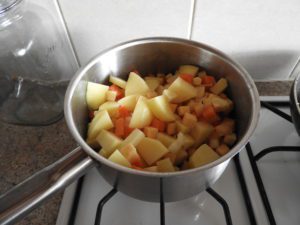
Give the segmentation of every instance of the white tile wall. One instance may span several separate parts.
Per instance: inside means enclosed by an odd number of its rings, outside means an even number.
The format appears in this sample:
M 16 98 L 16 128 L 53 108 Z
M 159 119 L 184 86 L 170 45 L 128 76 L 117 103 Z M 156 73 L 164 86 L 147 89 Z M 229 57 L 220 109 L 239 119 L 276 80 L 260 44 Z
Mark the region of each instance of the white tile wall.
M 130 0 L 126 1 L 122 0 L 67 0 L 59 0 L 63 13 L 81 63 L 83 64 L 100 51 L 115 44 L 137 38 L 153 36 L 171 36 L 187 38 L 191 0 Z
M 216 1 L 206 0 L 198 0 L 196 4 L 192 39 L 210 44 L 229 54 L 241 63 L 255 79 L 280 79 L 287 78 L 292 68 L 295 64 L 300 54 L 300 0 L 254 0 L 250 1 L 240 0 L 220 0 Z
M 256 79 L 287 79 L 300 54 L 300 0 L 254 0 L 250 1 L 240 0 L 220 0 L 214 1 L 208 0 L 130 0 L 126 1 L 118 0 L 59 0 L 68 27 L 81 63 L 86 63 L 89 59 L 102 50 L 115 44 L 135 38 L 154 36 L 171 36 L 189 38 L 189 29 L 192 3 L 196 1 L 192 31 L 192 39 L 206 43 L 220 49 L 240 62 L 250 73 Z

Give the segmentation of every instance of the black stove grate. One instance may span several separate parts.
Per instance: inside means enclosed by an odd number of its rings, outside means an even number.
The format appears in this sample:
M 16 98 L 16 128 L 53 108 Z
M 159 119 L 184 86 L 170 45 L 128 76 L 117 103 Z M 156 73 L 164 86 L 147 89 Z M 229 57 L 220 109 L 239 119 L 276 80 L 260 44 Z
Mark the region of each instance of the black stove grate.
M 269 199 L 263 183 L 263 182 L 257 163 L 261 158 L 268 154 L 276 152 L 300 152 L 300 147 L 298 146 L 275 146 L 269 147 L 260 151 L 258 154 L 254 155 L 253 152 L 250 142 L 246 145 L 246 149 L 250 162 L 254 175 L 260 195 L 264 205 L 270 225 L 275 225 L 277 224 L 275 219 Z M 261 105 L 264 107 L 268 109 L 274 113 L 292 123 L 292 119 L 291 116 L 282 111 L 275 107 L 278 106 L 289 106 L 289 102 L 278 102 L 274 106 L 272 102 L 263 102 L 262 100 Z

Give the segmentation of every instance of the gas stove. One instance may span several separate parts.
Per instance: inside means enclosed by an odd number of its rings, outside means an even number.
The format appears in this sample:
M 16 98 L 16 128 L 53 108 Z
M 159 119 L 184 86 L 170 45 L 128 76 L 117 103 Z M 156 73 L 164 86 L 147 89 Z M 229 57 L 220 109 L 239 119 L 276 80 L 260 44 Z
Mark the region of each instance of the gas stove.
M 300 206 L 300 139 L 295 130 L 289 114 L 289 102 L 287 96 L 278 96 L 274 97 L 261 97 L 261 106 L 260 119 L 256 130 L 246 146 L 229 164 L 225 172 L 217 182 L 205 191 L 189 199 L 182 201 L 170 203 L 165 203 L 162 195 L 160 203 L 153 203 L 137 200 L 120 193 L 106 182 L 95 168 L 78 181 L 69 187 L 65 192 L 56 225 L 67 225 L 71 224 L 80 225 L 117 225 L 121 224 L 140 225 L 151 225 L 155 224 L 166 225 L 180 225 L 185 224 L 196 225 L 257 225 L 275 224 L 294 225 L 299 224 L 300 218 L 299 210 Z

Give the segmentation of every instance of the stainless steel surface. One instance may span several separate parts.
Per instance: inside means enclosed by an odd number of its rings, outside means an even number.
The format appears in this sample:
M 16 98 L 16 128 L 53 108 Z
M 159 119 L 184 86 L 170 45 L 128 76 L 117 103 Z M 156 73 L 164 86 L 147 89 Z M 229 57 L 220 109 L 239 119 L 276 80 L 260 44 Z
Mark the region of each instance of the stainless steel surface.
M 70 131 L 75 139 L 86 153 L 96 161 L 93 161 L 78 149 L 76 151 L 81 157 L 68 159 L 72 154 L 67 156 L 53 166 L 47 168 L 18 186 L 0 198 L 0 223 L 8 224 L 16 220 L 31 210 L 52 194 L 61 189 L 84 173 L 88 169 L 97 161 L 99 165 L 99 171 L 110 184 L 116 186 L 118 190 L 132 197 L 148 201 L 159 201 L 161 183 L 165 202 L 176 201 L 190 197 L 204 190 L 221 176 L 231 158 L 240 151 L 249 139 L 255 128 L 258 120 L 260 104 L 257 90 L 253 81 L 246 71 L 222 52 L 200 43 L 176 38 L 146 38 L 124 43 L 111 48 L 101 53 L 78 71 L 69 85 L 65 98 L 65 117 Z M 230 87 L 228 94 L 233 100 L 235 104 L 235 117 L 237 124 L 238 141 L 229 153 L 208 164 L 198 168 L 170 173 L 159 173 L 134 170 L 120 166 L 109 161 L 101 156 L 86 144 L 85 136 L 88 119 L 85 98 L 87 81 L 106 82 L 110 74 L 125 78 L 131 70 L 136 69 L 143 74 L 174 71 L 181 64 L 193 64 L 205 68 L 209 73 L 214 75 L 218 78 L 224 77 L 228 79 Z M 76 161 L 78 166 L 72 167 Z
M 95 165 L 94 161 L 83 152 L 79 146 L 70 153 L 55 163 L 47 167 L 42 170 L 18 185 L 0 197 L 0 224 L 6 225 L 8 224 L 12 224 L 27 214 L 55 193 L 63 189 L 81 176 L 88 170 Z
M 296 78 L 293 83 L 292 87 L 290 91 L 290 107 L 292 119 L 298 134 L 300 135 L 300 96 L 300 72 L 299 72 L 296 77 Z M 300 68 L 300 64 L 298 64 L 298 69 Z
M 66 121 L 72 134 L 88 155 L 92 157 L 103 166 L 98 170 L 106 180 L 112 185 L 116 186 L 122 192 L 139 199 L 150 201 L 159 201 L 159 183 L 162 179 L 165 201 L 175 201 L 190 197 L 204 190 L 211 184 L 215 182 L 223 172 L 227 165 L 229 159 L 239 152 L 246 143 L 254 130 L 258 120 L 260 104 L 257 90 L 253 81 L 245 70 L 227 56 L 219 51 L 203 44 L 176 38 L 146 38 L 124 43 L 109 49 L 101 53 L 80 69 L 70 84 L 65 99 L 65 113 Z M 237 123 L 238 141 L 229 153 L 215 161 L 199 168 L 171 173 L 153 173 L 134 170 L 120 166 L 109 161 L 101 156 L 86 144 L 85 139 L 86 127 L 88 119 L 85 98 L 86 85 L 87 81 L 92 81 L 104 83 L 107 82 L 109 74 L 125 78 L 131 70 L 136 69 L 142 74 L 175 71 L 180 64 L 194 64 L 206 69 L 209 73 L 215 75 L 217 78 L 224 77 L 228 79 L 230 86 L 228 93 L 235 103 L 235 116 Z

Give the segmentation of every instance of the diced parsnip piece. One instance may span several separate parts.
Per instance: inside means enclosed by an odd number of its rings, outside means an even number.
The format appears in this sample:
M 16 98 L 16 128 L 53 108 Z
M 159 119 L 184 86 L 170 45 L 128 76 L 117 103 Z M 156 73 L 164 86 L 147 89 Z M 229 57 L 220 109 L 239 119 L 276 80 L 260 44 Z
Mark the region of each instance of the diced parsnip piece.
M 211 92 L 217 95 L 221 93 L 227 88 L 228 84 L 227 79 L 223 78 L 222 78 L 218 80 L 216 84 L 212 87 L 210 89 Z
M 180 116 L 184 116 L 185 113 L 190 113 L 191 111 L 189 106 L 179 106 L 177 110 L 177 111 Z
M 236 142 L 237 138 L 236 134 L 234 133 L 229 134 L 225 135 L 223 140 L 225 144 L 229 145 L 230 146 L 234 146 L 232 145 Z
M 189 133 L 190 132 L 190 128 L 184 125 L 181 121 L 177 120 L 178 121 L 175 121 L 177 128 L 177 130 L 183 133 Z
M 107 110 L 108 114 L 109 112 L 110 117 L 116 117 L 118 114 L 119 103 L 115 102 L 107 102 L 103 103 L 101 106 L 100 104 L 99 111 L 102 111 Z
M 174 172 L 175 170 L 175 169 L 170 159 L 168 158 L 164 158 L 166 159 L 163 159 L 157 162 L 157 170 L 160 172 Z
M 197 103 L 196 103 L 194 107 L 194 110 L 196 114 L 198 117 L 201 116 L 202 112 L 203 112 L 204 106 L 201 102 Z
M 196 88 L 192 85 L 182 79 L 183 78 L 178 77 L 171 85 L 168 89 L 169 90 L 175 93 L 176 93 L 177 97 L 173 100 L 174 103 L 178 103 L 186 101 L 194 97 L 196 97 L 197 93 Z
M 130 95 L 125 97 L 124 97 L 119 100 L 118 103 L 121 105 L 125 106 L 129 111 L 133 111 L 135 107 L 139 97 L 138 95 Z
M 153 91 L 157 89 L 156 88 L 161 84 L 161 79 L 157 77 L 145 77 L 145 81 L 150 89 L 151 90 Z
M 113 126 L 114 126 L 110 117 L 106 109 L 105 111 L 100 111 L 93 119 L 90 123 L 89 127 L 88 128 L 87 137 L 88 141 L 89 141 L 96 140 L 95 139 L 101 130 L 105 129 L 107 130 L 113 128 Z
M 205 94 L 205 87 L 203 86 L 199 86 L 201 87 L 196 87 L 196 97 L 198 98 L 202 98 Z
M 154 91 L 149 91 L 146 93 L 146 97 L 149 98 L 153 98 L 157 96 L 158 94 Z
M 131 120 L 129 126 L 131 128 L 142 128 L 146 126 L 150 125 L 151 122 L 153 118 L 153 115 L 151 111 L 146 102 L 147 100 L 145 97 L 141 96 L 140 97 L 133 112 Z
M 222 111 L 224 112 L 229 110 L 230 111 L 232 106 L 231 105 L 230 100 L 224 99 L 216 95 L 211 95 L 210 100 L 211 98 L 211 103 L 214 107 L 217 112 L 222 112 Z
M 89 108 L 94 110 L 98 109 L 101 104 L 106 101 L 106 92 L 108 91 L 109 87 L 109 86 L 96 83 L 92 82 L 87 82 L 86 101 Z
M 168 158 L 169 158 L 173 165 L 175 163 L 176 155 L 176 153 L 172 152 L 168 152 L 163 158 L 163 159 Z
M 131 167 L 131 165 L 129 161 L 121 154 L 119 150 L 115 150 L 108 159 L 109 160 L 120 165 L 127 167 Z
M 170 151 L 160 142 L 160 141 L 146 137 L 142 139 L 136 147 L 137 147 L 137 150 L 141 157 L 145 160 L 148 165 L 151 165 L 157 161 Z
M 200 86 L 202 82 L 201 78 L 199 77 L 194 77 L 193 80 L 193 85 L 196 86 Z
M 132 71 L 129 75 L 129 76 L 125 89 L 125 96 L 134 95 L 141 95 L 145 96 L 146 94 L 150 89 L 147 84 L 144 80 L 143 78 L 142 78 L 137 74 L 133 72 Z
M 106 94 L 106 100 L 109 101 L 115 101 L 117 96 L 117 92 L 113 91 L 107 91 Z
M 180 165 L 183 161 L 187 159 L 188 155 L 186 151 L 182 150 L 178 151 L 176 155 L 175 162 L 174 164 L 176 165 Z
M 145 135 L 142 131 L 138 129 L 134 129 L 124 140 L 118 147 L 120 149 L 126 145 L 129 144 L 131 144 L 136 147 L 139 143 L 145 136 Z
M 175 112 L 178 106 L 179 105 L 171 103 L 169 104 L 171 109 L 173 113 Z
M 148 167 L 144 168 L 145 171 L 154 172 L 158 172 L 157 166 L 150 166 L 152 167 Z
M 168 84 L 172 84 L 176 79 L 178 76 L 176 75 L 175 75 L 168 77 L 166 80 L 166 81 Z
M 214 161 L 218 159 L 219 157 L 219 155 L 211 148 L 206 144 L 203 144 L 193 153 L 189 160 L 189 164 L 191 168 L 196 168 Z
M 197 117 L 194 115 L 190 113 L 185 113 L 182 120 L 182 123 L 186 126 L 190 128 L 192 128 L 196 125 L 197 121 Z
M 198 67 L 191 65 L 183 65 L 179 67 L 178 72 L 180 74 L 189 74 L 194 76 L 195 75 L 196 75 L 199 69 Z
M 144 167 L 145 165 L 142 160 L 138 153 L 137 152 L 136 147 L 131 144 L 127 144 L 119 150 L 120 152 L 130 163 L 132 165 L 140 167 Z
M 121 88 L 125 89 L 126 85 L 127 82 L 120 78 L 110 75 L 109 79 L 109 83 L 110 82 L 120 87 Z
M 148 100 L 147 103 L 147 104 L 154 116 L 161 120 L 161 121 L 170 122 L 175 120 L 174 114 L 171 109 L 169 103 L 167 99 L 164 95 L 162 95 Z
M 195 144 L 195 141 L 190 135 L 182 133 L 183 132 L 179 132 L 177 136 L 177 140 L 178 139 L 182 140 L 180 141 L 182 144 L 182 148 L 185 150 L 191 147 Z
M 121 139 L 114 134 L 106 130 L 101 130 L 99 134 L 96 138 L 96 139 L 100 145 L 107 153 L 109 155 L 113 152 L 122 141 L 122 139 Z
M 173 100 L 177 97 L 176 93 L 173 92 L 167 89 L 163 90 L 162 94 L 167 98 L 169 102 Z
M 234 120 L 227 118 L 225 118 L 220 124 L 215 127 L 215 129 L 219 136 L 225 136 L 225 135 L 233 133 L 235 124 Z
M 150 126 L 144 128 L 144 130 L 145 136 L 151 138 L 155 139 L 157 138 L 158 130 L 158 129 L 154 127 L 148 127 Z
M 216 150 L 217 153 L 221 156 L 222 156 L 228 153 L 230 149 L 229 148 L 227 145 L 223 144 L 221 144 Z
M 194 138 L 195 142 L 195 146 L 198 146 L 207 140 L 207 139 L 211 134 L 214 130 L 214 127 L 210 124 L 205 122 L 199 121 L 192 130 L 191 135 Z
M 176 139 L 164 133 L 159 132 L 157 135 L 157 139 L 165 146 L 168 148 Z
M 219 138 L 214 137 L 210 137 L 209 140 L 208 144 L 211 148 L 215 149 L 219 147 L 220 143 L 220 142 Z
M 172 135 L 176 134 L 177 130 L 177 127 L 175 122 L 171 123 L 170 122 L 167 126 L 167 134 L 172 136 Z

